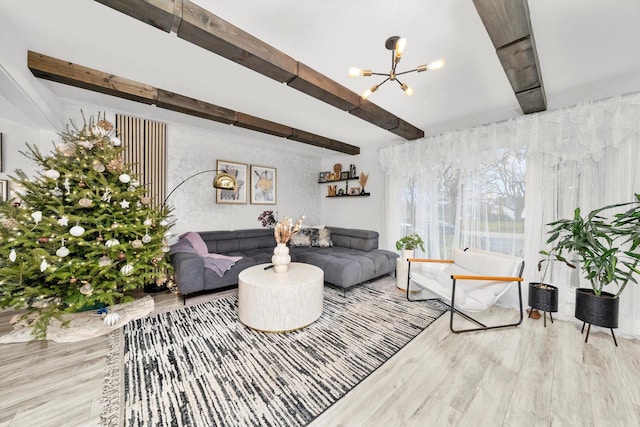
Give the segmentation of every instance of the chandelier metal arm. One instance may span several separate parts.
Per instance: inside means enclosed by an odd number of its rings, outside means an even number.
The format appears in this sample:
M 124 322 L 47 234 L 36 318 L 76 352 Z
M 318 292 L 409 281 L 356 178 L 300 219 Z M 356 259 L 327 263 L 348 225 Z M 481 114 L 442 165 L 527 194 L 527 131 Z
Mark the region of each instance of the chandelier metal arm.
M 396 73 L 396 76 L 398 76 L 414 72 L 418 71 L 415 69 L 411 69 L 413 70 L 403 71 L 405 72 Z

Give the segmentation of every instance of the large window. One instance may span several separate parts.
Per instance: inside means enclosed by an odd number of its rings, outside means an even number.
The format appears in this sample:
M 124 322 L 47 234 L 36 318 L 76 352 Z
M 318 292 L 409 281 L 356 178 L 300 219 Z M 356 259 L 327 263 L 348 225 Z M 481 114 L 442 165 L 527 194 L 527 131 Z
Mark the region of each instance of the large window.
M 402 190 L 401 211 L 399 228 L 400 234 L 419 233 L 427 243 L 425 257 L 449 257 L 454 247 L 475 247 L 508 254 L 523 256 L 525 181 L 525 149 L 500 149 L 485 153 L 485 160 L 479 162 L 471 169 L 442 160 L 432 169 L 419 169 L 410 174 Z

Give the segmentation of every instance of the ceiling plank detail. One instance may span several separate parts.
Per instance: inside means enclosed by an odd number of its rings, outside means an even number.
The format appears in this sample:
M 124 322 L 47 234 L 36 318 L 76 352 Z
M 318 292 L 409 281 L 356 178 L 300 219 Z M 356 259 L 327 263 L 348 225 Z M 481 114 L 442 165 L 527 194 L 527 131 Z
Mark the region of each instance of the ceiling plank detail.
M 423 131 L 366 100 L 362 100 L 359 95 L 319 72 L 297 61 L 279 50 L 188 0 L 95 0 L 105 5 L 143 22 L 165 31 L 177 30 L 178 37 L 278 81 L 284 83 L 313 97 L 404 138 L 410 140 L 425 136 Z M 170 13 L 174 13 L 172 19 L 165 15 Z
M 472 0 L 495 48 L 496 52 L 523 112 L 527 114 L 546 110 L 547 106 L 542 77 L 533 32 L 531 25 L 527 0 Z
M 93 69 L 38 53 L 28 51 L 28 67 L 35 76 L 44 79 L 106 94 L 125 99 L 150 105 L 154 104 L 158 107 L 218 122 L 237 125 L 241 127 L 260 132 L 287 138 L 315 146 L 347 154 L 355 155 L 360 153 L 360 148 L 355 146 L 245 114 L 199 100 Z

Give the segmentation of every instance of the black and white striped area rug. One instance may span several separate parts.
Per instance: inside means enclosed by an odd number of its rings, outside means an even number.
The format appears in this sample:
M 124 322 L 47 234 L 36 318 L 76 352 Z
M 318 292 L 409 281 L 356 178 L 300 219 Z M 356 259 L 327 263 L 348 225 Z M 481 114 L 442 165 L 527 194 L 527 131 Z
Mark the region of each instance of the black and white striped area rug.
M 101 417 L 106 425 L 150 426 L 295 426 L 309 423 L 398 351 L 443 313 L 442 309 L 423 303 L 408 303 L 403 292 L 394 287 L 395 280 L 387 278 L 352 289 L 344 297 L 341 291 L 326 287 L 323 314 L 315 323 L 301 330 L 282 334 L 256 332 L 238 322 L 236 295 L 133 321 L 111 337 L 108 373 L 105 385 L 105 409 Z

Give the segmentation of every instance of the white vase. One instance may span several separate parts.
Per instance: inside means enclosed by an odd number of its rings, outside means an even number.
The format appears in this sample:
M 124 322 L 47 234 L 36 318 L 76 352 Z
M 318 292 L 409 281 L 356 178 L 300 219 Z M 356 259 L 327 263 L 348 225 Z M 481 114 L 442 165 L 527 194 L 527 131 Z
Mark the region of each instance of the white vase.
M 415 250 L 411 249 L 403 249 L 402 252 L 402 260 L 405 261 L 409 258 L 413 258 L 414 256 Z
M 278 243 L 274 250 L 274 254 L 272 257 L 272 263 L 274 266 L 274 271 L 277 273 L 283 273 L 287 271 L 291 260 L 289 253 L 289 249 L 286 243 Z

